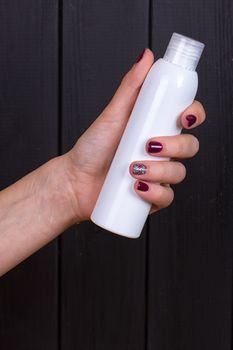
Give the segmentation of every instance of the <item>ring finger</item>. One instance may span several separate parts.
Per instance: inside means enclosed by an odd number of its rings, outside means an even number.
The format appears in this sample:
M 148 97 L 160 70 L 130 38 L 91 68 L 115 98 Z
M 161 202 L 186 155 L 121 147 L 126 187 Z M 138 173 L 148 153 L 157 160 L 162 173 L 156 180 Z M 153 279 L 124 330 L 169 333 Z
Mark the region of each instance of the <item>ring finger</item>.
M 166 183 L 171 184 L 176 184 L 182 182 L 186 175 L 186 168 L 181 162 L 177 161 L 147 161 L 142 161 L 135 161 L 130 164 L 129 171 L 134 178 L 139 179 L 145 181 L 161 183 L 166 184 Z

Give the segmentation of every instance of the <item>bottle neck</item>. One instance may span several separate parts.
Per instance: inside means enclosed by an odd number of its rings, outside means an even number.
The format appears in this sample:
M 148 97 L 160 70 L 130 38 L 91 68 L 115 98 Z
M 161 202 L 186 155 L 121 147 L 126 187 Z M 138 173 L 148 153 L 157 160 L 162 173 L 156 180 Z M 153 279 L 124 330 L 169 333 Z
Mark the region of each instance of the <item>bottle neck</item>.
M 194 67 L 191 64 L 190 66 L 190 61 L 186 59 L 183 57 L 179 57 L 178 55 L 171 59 L 170 57 L 165 54 L 163 58 L 166 61 L 173 64 L 178 66 L 183 69 L 191 71 L 195 71 Z
M 167 61 L 171 63 L 175 64 L 181 67 L 186 70 L 195 71 L 203 50 L 204 48 L 204 44 L 191 38 L 182 35 L 177 33 L 173 33 L 164 56 L 163 58 Z

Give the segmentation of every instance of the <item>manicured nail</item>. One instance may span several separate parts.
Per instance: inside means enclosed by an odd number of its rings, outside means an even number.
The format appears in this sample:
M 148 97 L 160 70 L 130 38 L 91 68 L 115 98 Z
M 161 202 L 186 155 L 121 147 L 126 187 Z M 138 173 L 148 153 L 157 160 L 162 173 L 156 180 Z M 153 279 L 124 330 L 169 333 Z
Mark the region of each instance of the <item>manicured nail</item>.
M 138 163 L 137 163 L 133 164 L 133 166 L 132 173 L 136 175 L 142 175 L 146 174 L 147 168 L 144 164 Z
M 137 186 L 137 189 L 144 192 L 148 191 L 149 187 L 146 183 L 142 182 L 139 182 Z
M 146 50 L 146 47 L 139 56 L 136 62 L 137 63 L 142 59 Z
M 190 127 L 195 123 L 197 119 L 196 116 L 192 115 L 188 115 L 187 117 L 186 115 L 186 119 L 188 122 L 188 127 Z
M 163 147 L 163 146 L 160 142 L 156 141 L 153 141 L 149 142 L 149 143 L 147 147 L 147 151 L 150 153 L 157 153 L 161 151 L 162 151 Z

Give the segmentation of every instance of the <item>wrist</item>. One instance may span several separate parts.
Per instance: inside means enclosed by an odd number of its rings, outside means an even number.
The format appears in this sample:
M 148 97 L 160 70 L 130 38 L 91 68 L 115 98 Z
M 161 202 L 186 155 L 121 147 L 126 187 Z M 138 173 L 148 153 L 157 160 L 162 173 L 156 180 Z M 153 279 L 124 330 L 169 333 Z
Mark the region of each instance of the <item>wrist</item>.
M 18 181 L 4 190 L 0 192 L 0 276 L 55 238 L 66 229 L 73 224 L 78 222 L 75 198 L 69 178 L 69 172 L 66 167 L 66 159 L 61 156 L 51 160 L 22 178 Z
M 78 214 L 78 202 L 73 187 L 73 183 L 75 182 L 75 178 L 71 170 L 68 157 L 64 154 L 50 160 L 41 167 L 37 169 L 38 173 L 36 177 L 36 183 L 38 198 L 41 204 L 51 208 L 50 211 L 51 221 L 53 222 L 63 230 L 74 224 L 79 223 L 81 219 Z

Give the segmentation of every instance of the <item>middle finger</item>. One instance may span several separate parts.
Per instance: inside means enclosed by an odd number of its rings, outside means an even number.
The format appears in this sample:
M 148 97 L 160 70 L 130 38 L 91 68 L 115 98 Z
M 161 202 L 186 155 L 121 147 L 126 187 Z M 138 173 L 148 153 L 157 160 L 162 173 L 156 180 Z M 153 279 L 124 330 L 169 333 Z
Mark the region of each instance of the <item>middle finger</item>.
M 149 139 L 146 144 L 146 150 L 150 155 L 155 156 L 161 156 L 175 158 L 190 158 L 194 156 L 198 152 L 199 148 L 199 141 L 194 135 L 190 134 L 179 134 L 181 135 L 169 136 L 162 136 L 154 138 Z

